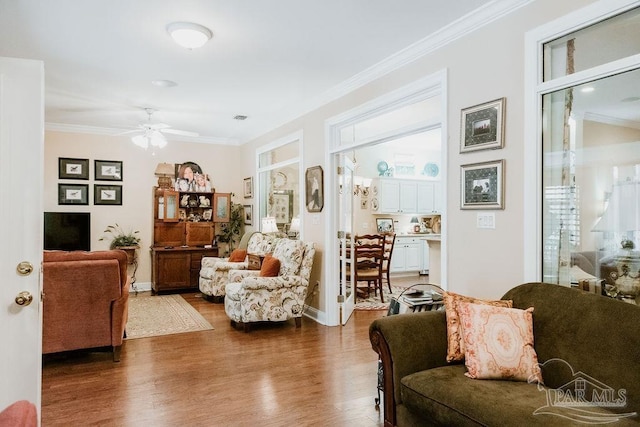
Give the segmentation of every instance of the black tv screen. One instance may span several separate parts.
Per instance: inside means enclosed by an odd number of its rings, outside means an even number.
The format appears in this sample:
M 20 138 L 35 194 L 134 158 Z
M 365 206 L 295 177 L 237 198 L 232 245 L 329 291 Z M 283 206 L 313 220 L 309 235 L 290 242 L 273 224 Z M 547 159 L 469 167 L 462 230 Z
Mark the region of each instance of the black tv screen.
M 90 251 L 90 213 L 86 212 L 44 212 L 44 250 L 61 250 L 70 251 L 77 250 Z

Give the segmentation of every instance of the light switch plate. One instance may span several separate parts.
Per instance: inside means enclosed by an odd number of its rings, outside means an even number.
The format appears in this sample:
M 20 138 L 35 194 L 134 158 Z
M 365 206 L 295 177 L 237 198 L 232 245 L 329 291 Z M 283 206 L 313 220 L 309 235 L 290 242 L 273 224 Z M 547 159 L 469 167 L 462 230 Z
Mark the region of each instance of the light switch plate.
M 312 215 L 312 224 L 315 225 L 319 225 L 320 221 L 320 216 L 316 214 L 317 215 Z
M 488 229 L 495 229 L 495 213 L 491 213 L 483 212 L 481 213 L 477 213 L 477 228 Z

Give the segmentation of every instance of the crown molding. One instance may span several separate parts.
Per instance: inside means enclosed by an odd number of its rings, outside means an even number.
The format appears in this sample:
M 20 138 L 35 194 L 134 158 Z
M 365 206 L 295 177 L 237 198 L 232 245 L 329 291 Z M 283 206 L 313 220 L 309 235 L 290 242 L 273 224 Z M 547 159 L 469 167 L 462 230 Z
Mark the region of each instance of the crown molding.
M 640 129 L 640 122 L 626 119 L 618 118 L 590 112 L 588 112 L 583 115 L 583 119 L 586 120 L 601 123 L 610 125 L 623 127 L 636 129 Z
M 45 131 L 51 131 L 73 133 L 78 133 L 96 135 L 117 136 L 121 136 L 122 133 L 130 131 L 117 128 L 106 128 L 90 126 L 57 123 L 45 122 Z M 206 137 L 202 136 L 195 137 L 187 136 L 174 136 L 170 134 L 163 134 L 168 141 L 181 142 L 187 142 L 237 146 L 240 145 L 240 141 L 235 138 Z
M 424 38 L 401 50 L 337 85 L 320 95 L 282 111 L 272 123 L 242 140 L 241 145 L 317 109 L 358 89 L 435 51 L 497 20 L 534 1 L 535 0 L 493 0 L 493 1 L 471 12 Z

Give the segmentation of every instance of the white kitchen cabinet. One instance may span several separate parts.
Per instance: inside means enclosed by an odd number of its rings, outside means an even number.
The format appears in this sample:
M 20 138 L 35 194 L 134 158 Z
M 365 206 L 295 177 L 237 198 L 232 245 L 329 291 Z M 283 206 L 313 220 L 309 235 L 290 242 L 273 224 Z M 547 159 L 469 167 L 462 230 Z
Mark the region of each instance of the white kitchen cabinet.
M 423 247 L 424 243 L 421 239 L 413 237 L 396 237 L 395 243 L 391 259 L 390 272 L 396 272 L 419 271 L 423 264 Z
M 380 202 L 379 204 L 381 213 L 397 214 L 404 213 L 415 213 L 417 209 L 417 182 L 408 180 L 381 179 L 380 182 Z
M 441 182 L 417 182 L 417 214 L 433 214 L 441 212 Z

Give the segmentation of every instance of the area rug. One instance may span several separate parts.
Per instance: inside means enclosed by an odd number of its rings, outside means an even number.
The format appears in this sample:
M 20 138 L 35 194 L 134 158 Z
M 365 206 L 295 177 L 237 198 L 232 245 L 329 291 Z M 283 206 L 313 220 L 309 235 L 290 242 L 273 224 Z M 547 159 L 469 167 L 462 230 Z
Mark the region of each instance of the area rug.
M 136 295 L 130 294 L 129 301 L 128 321 L 126 327 L 126 333 L 127 339 L 132 339 L 214 329 L 210 323 L 194 308 L 178 294 L 168 295 L 152 295 L 146 291 Z
M 387 310 L 392 296 L 397 296 L 407 288 L 401 287 L 392 286 L 392 292 L 389 292 L 388 286 L 383 287 L 384 304 L 382 303 L 379 295 L 374 295 L 373 290 L 367 298 L 363 298 L 359 297 L 356 298 L 355 310 Z

